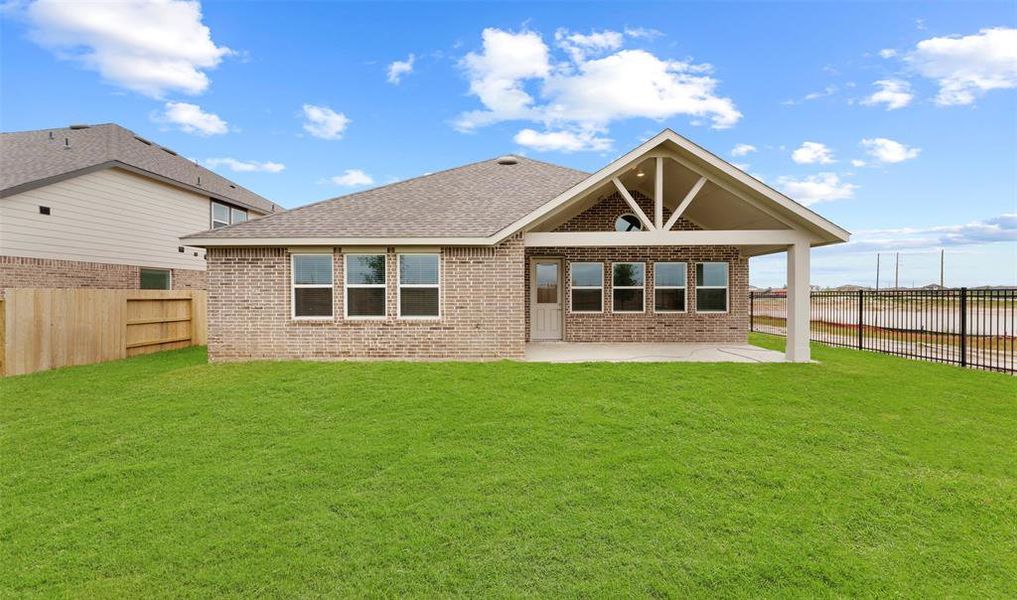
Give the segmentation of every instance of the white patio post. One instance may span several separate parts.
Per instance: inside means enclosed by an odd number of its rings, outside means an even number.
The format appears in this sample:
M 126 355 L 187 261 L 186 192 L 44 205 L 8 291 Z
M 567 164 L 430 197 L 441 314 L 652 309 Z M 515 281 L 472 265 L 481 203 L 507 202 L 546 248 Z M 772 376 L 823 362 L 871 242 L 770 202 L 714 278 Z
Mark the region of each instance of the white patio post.
M 787 317 L 786 360 L 790 362 L 810 362 L 810 244 L 806 241 L 789 245 L 787 253 Z

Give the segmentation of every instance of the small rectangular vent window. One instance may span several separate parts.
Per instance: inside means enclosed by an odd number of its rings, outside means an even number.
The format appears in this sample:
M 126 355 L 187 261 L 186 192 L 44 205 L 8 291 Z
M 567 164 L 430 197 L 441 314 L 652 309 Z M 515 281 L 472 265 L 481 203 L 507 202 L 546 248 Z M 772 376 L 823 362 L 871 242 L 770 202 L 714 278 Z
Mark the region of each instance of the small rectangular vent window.
M 51 208 L 47 206 L 39 206 L 39 213 L 43 215 L 50 215 L 51 213 Z

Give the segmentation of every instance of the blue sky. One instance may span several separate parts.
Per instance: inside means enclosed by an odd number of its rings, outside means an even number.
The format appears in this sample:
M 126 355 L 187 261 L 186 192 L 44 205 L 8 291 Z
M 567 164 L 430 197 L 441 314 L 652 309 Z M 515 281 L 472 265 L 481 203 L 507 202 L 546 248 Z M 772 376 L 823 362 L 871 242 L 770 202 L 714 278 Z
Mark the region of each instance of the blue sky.
M 876 252 L 902 253 L 901 284 L 938 281 L 938 249 L 947 251 L 947 285 L 1017 284 L 1017 11 L 1012 3 L 708 4 L 546 4 L 175 2 L 93 4 L 14 1 L 4 5 L 0 41 L 0 125 L 5 132 L 79 123 L 116 122 L 192 158 L 287 207 L 510 152 L 592 171 L 668 126 L 818 211 L 856 234 L 852 244 L 814 252 L 813 281 L 820 284 L 873 283 Z M 752 283 L 763 286 L 784 284 L 782 257 L 752 262 Z

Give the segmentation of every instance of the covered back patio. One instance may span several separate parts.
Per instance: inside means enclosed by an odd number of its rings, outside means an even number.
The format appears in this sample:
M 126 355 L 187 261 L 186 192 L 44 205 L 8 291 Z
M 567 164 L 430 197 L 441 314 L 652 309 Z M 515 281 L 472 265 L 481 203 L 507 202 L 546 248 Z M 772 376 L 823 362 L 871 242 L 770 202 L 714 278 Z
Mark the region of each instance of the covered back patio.
M 565 362 L 592 360 L 619 361 L 662 360 L 756 362 L 809 362 L 809 336 L 810 248 L 848 240 L 848 232 L 675 133 L 667 130 L 620 158 L 544 207 L 523 232 L 528 261 L 528 333 L 527 360 Z M 748 257 L 782 252 L 787 255 L 788 337 L 785 355 L 747 345 Z M 703 266 L 723 263 L 728 297 L 722 309 L 699 310 L 697 293 L 710 282 L 701 281 Z M 686 272 L 680 284 L 684 295 L 679 310 L 660 310 L 653 302 L 665 283 L 654 281 L 657 263 Z M 623 296 L 612 296 L 612 276 L 618 277 L 617 264 L 638 270 L 642 308 L 617 310 Z M 591 287 L 602 294 L 602 304 L 575 311 L 573 292 L 582 286 L 589 295 Z M 575 284 L 573 265 L 592 273 L 592 284 Z M 634 334 L 618 333 L 614 328 L 631 328 Z M 543 281 L 538 269 L 543 268 L 547 276 Z M 598 281 L 596 264 L 603 274 Z

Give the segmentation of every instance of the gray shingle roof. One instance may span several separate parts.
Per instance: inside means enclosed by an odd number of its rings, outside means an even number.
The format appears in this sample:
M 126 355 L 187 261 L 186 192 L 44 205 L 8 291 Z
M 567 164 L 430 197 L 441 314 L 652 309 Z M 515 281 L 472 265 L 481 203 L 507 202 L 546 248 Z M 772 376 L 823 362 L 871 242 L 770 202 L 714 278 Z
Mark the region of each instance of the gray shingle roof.
M 517 156 L 517 164 L 500 164 L 495 158 L 320 202 L 255 220 L 195 235 L 192 237 L 236 239 L 262 238 L 483 237 L 490 236 L 548 202 L 588 177 L 589 173 Z
M 283 210 L 271 201 L 189 160 L 137 136 L 132 132 L 114 123 L 93 126 L 50 129 L 0 134 L 0 197 L 85 169 L 124 165 L 135 170 L 177 183 L 199 193 L 205 193 L 267 213 Z

